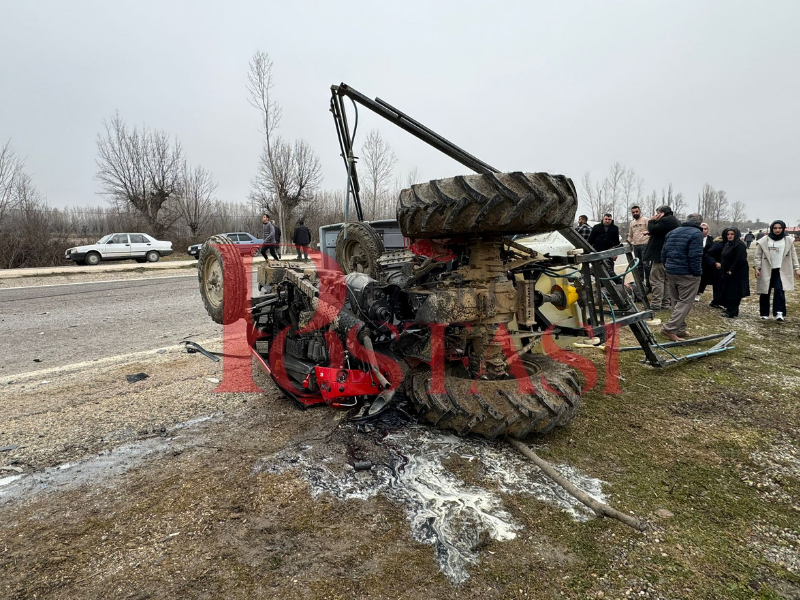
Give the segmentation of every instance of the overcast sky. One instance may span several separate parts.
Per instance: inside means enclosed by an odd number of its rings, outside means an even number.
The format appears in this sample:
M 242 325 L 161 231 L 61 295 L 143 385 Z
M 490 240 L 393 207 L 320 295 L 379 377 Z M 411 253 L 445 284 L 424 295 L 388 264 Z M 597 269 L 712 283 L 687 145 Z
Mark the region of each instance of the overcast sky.
M 95 178 L 96 138 L 104 122 L 118 110 L 125 123 L 158 128 L 178 137 L 190 162 L 210 169 L 218 183 L 218 196 L 232 200 L 246 200 L 260 153 L 259 116 L 246 100 L 247 63 L 256 49 L 267 52 L 273 60 L 276 96 L 283 108 L 282 136 L 306 139 L 322 160 L 325 188 L 344 188 L 345 177 L 329 107 L 330 85 L 344 81 L 370 97 L 379 96 L 501 170 L 547 171 L 572 176 L 577 188 L 585 171 L 601 179 L 615 160 L 636 171 L 648 192 L 672 184 L 694 207 L 704 182 L 726 191 L 731 202 L 744 201 L 749 217 L 800 221 L 800 1 L 686 1 L 372 2 L 228 2 L 0 0 L 0 145 L 9 139 L 52 206 L 103 204 Z M 363 109 L 357 148 L 370 128 L 379 128 L 398 156 L 398 177 L 417 167 L 420 181 L 465 173 L 467 169 Z

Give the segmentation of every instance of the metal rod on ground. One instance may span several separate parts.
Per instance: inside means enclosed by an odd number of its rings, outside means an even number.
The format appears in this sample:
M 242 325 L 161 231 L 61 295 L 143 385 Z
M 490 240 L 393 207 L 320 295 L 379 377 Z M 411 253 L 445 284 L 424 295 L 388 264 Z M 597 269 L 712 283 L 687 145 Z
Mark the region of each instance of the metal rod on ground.
M 506 438 L 508 442 L 516 448 L 525 456 L 536 464 L 543 473 L 563 488 L 574 497 L 587 506 L 599 517 L 608 517 L 616 519 L 637 530 L 644 531 L 647 526 L 636 518 L 620 512 L 605 504 L 596 500 L 578 488 L 557 472 L 554 467 L 531 450 L 528 446 L 517 440 L 510 438 Z
M 721 338 L 727 336 L 731 332 L 725 332 L 717 334 L 684 340 L 683 342 L 670 342 L 659 344 L 663 348 L 689 345 L 713 339 Z M 618 349 L 619 352 L 635 351 L 642 350 L 641 346 L 626 346 Z

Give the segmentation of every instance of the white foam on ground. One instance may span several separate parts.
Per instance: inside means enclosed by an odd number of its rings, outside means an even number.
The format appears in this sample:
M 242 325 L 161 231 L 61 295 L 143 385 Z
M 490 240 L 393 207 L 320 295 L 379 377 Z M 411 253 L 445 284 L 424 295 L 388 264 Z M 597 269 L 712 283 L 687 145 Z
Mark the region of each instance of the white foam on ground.
M 335 473 L 322 463 L 310 459 L 301 452 L 275 456 L 264 464 L 256 465 L 255 471 L 281 472 L 296 468 L 309 483 L 314 496 L 329 493 L 340 499 L 368 499 L 380 493 L 405 506 L 413 538 L 434 546 L 435 558 L 442 572 L 456 585 L 469 578 L 468 567 L 477 562 L 479 556 L 475 546 L 488 538 L 501 542 L 513 539 L 521 527 L 504 508 L 499 494 L 482 487 L 468 485 L 444 467 L 443 460 L 457 456 L 480 463 L 483 478 L 503 492 L 529 495 L 558 507 L 577 520 L 585 521 L 593 515 L 590 511 L 542 474 L 534 464 L 526 460 L 509 445 L 472 438 L 460 438 L 443 432 L 420 427 L 407 427 L 383 439 L 395 457 L 391 465 L 376 465 L 371 471 Z M 572 467 L 558 466 L 559 473 L 600 501 L 604 501 L 602 481 L 583 475 Z

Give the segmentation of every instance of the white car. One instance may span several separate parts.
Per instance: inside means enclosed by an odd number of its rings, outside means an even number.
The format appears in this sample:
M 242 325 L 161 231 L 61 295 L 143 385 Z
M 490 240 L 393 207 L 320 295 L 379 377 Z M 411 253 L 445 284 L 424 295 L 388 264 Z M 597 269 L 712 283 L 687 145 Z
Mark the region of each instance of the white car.
M 173 254 L 172 243 L 167 241 L 159 241 L 146 234 L 138 233 L 114 233 L 105 236 L 94 244 L 69 248 L 65 254 L 65 259 L 80 264 L 96 265 L 105 260 L 113 260 L 134 259 L 138 262 L 157 262 L 161 257 Z

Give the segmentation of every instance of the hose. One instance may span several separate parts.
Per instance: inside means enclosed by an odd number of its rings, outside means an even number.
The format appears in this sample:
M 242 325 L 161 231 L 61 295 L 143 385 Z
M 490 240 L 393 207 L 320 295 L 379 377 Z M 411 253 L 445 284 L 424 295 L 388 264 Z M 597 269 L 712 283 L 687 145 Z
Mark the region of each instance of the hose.
M 627 270 L 620 274 L 613 275 L 609 277 L 599 277 L 596 279 L 603 280 L 614 280 L 622 278 L 623 279 L 627 274 L 631 272 L 638 267 L 640 261 L 638 257 L 636 257 L 631 265 Z
M 355 159 L 352 154 L 353 143 L 356 135 L 358 124 L 358 109 L 355 101 L 351 98 L 355 113 L 354 126 L 352 135 L 349 141 L 350 152 L 350 156 L 347 157 L 347 163 L 348 167 L 347 172 L 347 188 L 346 200 L 344 210 L 344 239 L 347 240 L 347 225 L 349 221 L 349 208 L 351 192 L 354 196 L 355 192 L 352 180 L 352 167 Z

